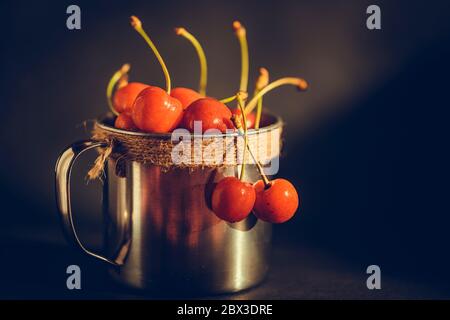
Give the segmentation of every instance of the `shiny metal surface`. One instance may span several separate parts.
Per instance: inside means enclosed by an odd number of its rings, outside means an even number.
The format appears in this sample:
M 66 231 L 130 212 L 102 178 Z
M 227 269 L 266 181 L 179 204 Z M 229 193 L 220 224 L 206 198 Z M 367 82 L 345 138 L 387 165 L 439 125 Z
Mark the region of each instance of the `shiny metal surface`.
M 161 288 L 180 291 L 199 291 L 211 293 L 234 292 L 256 285 L 263 279 L 268 269 L 271 237 L 271 224 L 258 220 L 252 215 L 242 222 L 231 224 L 217 218 L 209 207 L 209 200 L 215 184 L 225 176 L 236 176 L 240 167 L 192 169 L 173 169 L 165 172 L 161 167 L 132 161 L 108 159 L 105 168 L 106 176 L 103 193 L 104 239 L 104 256 L 91 252 L 83 246 L 74 228 L 70 202 L 70 176 L 71 168 L 78 155 L 90 149 L 105 146 L 102 142 L 82 141 L 71 146 L 62 153 L 56 165 L 56 186 L 57 204 L 64 228 L 72 240 L 86 253 L 110 264 L 110 272 L 117 281 L 129 286 L 142 289 L 156 289 Z M 260 178 L 255 166 L 249 165 L 246 171 L 246 181 L 253 182 Z M 278 118 L 273 128 L 281 126 L 281 122 Z
M 192 290 L 210 292 L 235 292 L 254 285 L 262 280 L 268 268 L 269 252 L 272 226 L 251 216 L 242 222 L 230 224 L 218 219 L 208 206 L 208 201 L 215 182 L 221 180 L 224 175 L 234 175 L 233 170 L 199 169 L 192 171 L 178 169 L 163 173 L 159 167 L 132 162 L 126 164 L 126 177 L 121 177 L 116 174 L 116 163 L 112 160 L 108 161 L 108 182 L 105 186 L 104 201 L 106 228 L 106 253 L 116 261 L 120 261 L 126 256 L 122 267 L 110 269 L 113 276 L 121 282 L 137 288 L 168 287 L 181 290 Z M 248 170 L 253 179 L 258 178 L 256 170 Z

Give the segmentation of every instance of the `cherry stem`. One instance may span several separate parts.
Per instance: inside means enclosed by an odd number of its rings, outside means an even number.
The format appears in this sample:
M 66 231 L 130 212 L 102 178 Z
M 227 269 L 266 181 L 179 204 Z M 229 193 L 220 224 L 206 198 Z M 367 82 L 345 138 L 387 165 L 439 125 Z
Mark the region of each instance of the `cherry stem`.
M 115 72 L 109 81 L 107 86 L 106 93 L 108 104 L 109 107 L 113 114 L 118 115 L 120 113 L 116 111 L 113 105 L 112 98 L 113 93 L 114 89 L 119 82 L 125 79 L 126 76 L 130 69 L 130 65 L 128 64 L 124 64 L 119 70 Z
M 247 145 L 247 149 L 253 160 L 263 180 L 265 187 L 269 186 L 270 185 L 270 181 L 264 171 L 261 165 L 254 155 L 249 145 Z M 242 134 L 242 132 L 240 129 L 240 134 Z
M 207 61 L 206 56 L 202 47 L 198 40 L 190 33 L 184 28 L 175 28 L 176 35 L 180 35 L 189 40 L 194 47 L 197 53 L 199 59 L 200 67 L 199 93 L 204 96 L 206 95 L 207 79 Z
M 248 104 L 246 107 L 245 112 L 248 114 L 252 112 L 253 110 L 257 105 L 258 99 L 270 91 L 280 86 L 290 84 L 288 85 L 293 85 L 297 86 L 299 90 L 303 91 L 307 89 L 308 85 L 306 81 L 304 79 L 291 77 L 285 77 L 287 78 L 282 78 L 275 81 L 269 84 L 256 94 Z
M 262 167 L 258 160 L 256 158 L 251 150 L 250 146 L 248 145 L 248 141 L 245 141 L 246 146 L 245 147 L 248 152 L 251 156 L 263 180 L 263 182 L 265 186 L 266 187 L 270 186 L 270 181 L 267 176 L 266 176 Z M 243 117 L 244 125 L 240 120 L 240 118 L 235 116 L 233 119 L 233 121 L 240 135 L 244 135 L 245 140 L 247 136 L 247 132 L 242 130 L 242 127 L 246 128 L 246 122 L 245 113 L 242 107 L 241 111 L 244 116 Z M 241 173 L 240 177 L 242 181 L 243 173 L 243 169 L 241 169 Z M 243 107 L 241 103 L 238 104 Z M 244 154 L 244 161 L 245 159 L 245 152 Z M 244 168 L 244 164 L 243 162 L 243 166 Z
M 242 181 L 245 174 L 246 160 L 248 144 L 248 140 L 247 131 L 248 130 L 247 125 L 247 121 L 245 113 L 244 105 L 245 103 L 244 99 L 245 99 L 247 95 L 245 93 L 245 95 L 241 92 L 239 92 L 236 96 L 238 102 L 238 106 L 241 112 L 243 120 L 244 133 L 244 146 L 243 159 L 241 167 L 240 180 Z
M 259 71 L 260 73 L 255 86 L 255 91 L 254 96 L 258 94 L 262 89 L 268 85 L 269 81 L 269 74 L 267 69 L 265 68 L 260 68 Z M 263 101 L 263 97 L 261 96 L 262 97 L 258 98 L 256 115 L 255 120 L 255 124 L 254 126 L 255 130 L 259 129 L 262 112 Z
M 134 29 L 138 32 L 147 43 L 151 49 L 158 60 L 160 64 L 164 74 L 166 82 L 166 90 L 169 95 L 171 91 L 171 81 L 169 73 L 164 61 L 156 47 L 150 38 L 144 30 L 143 30 L 141 21 L 135 16 L 131 16 L 131 24 Z
M 230 103 L 231 102 L 235 100 L 236 100 L 237 96 L 238 95 L 234 95 L 220 100 L 218 101 L 224 104 Z
M 128 75 L 123 75 L 119 80 L 116 85 L 116 89 L 119 89 L 127 85 L 128 83 Z
M 255 130 L 258 130 L 260 126 L 261 117 L 262 113 L 262 107 L 263 99 L 262 97 L 258 99 L 257 106 L 256 114 L 255 118 L 255 122 L 254 126 Z M 255 89 L 255 91 L 256 95 L 259 91 L 256 91 Z
M 238 39 L 240 44 L 241 52 L 241 71 L 240 86 L 239 90 L 247 93 L 248 86 L 249 64 L 249 60 L 248 45 L 246 37 L 246 30 L 239 21 L 233 21 L 233 28 Z
M 248 149 L 249 153 L 251 156 L 263 180 L 265 187 L 266 187 L 270 185 L 270 181 L 264 172 L 263 169 L 261 165 L 254 155 L 249 146 L 248 145 Z

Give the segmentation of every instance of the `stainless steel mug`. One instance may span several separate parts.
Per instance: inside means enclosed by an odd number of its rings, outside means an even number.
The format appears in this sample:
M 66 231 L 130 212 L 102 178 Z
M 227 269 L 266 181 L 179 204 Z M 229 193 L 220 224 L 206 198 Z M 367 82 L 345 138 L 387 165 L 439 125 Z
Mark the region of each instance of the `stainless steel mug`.
M 234 292 L 251 287 L 262 281 L 268 269 L 271 237 L 271 225 L 255 218 L 252 214 L 246 220 L 236 223 L 228 223 L 216 217 L 211 210 L 208 202 L 215 183 L 225 176 L 236 175 L 238 167 L 184 169 L 178 168 L 167 171 L 158 166 L 130 160 L 121 161 L 119 171 L 117 160 L 110 158 L 105 162 L 105 174 L 103 198 L 104 238 L 104 253 L 94 253 L 83 244 L 74 226 L 74 218 L 71 210 L 70 183 L 71 170 L 77 157 L 88 150 L 106 146 L 105 142 L 90 140 L 75 143 L 62 152 L 56 164 L 56 191 L 57 205 L 66 235 L 87 254 L 109 264 L 111 276 L 121 283 L 135 288 L 146 289 L 154 289 L 163 288 L 180 291 L 217 293 Z M 255 181 L 260 178 L 254 165 L 247 166 L 246 181 Z M 267 130 L 281 129 L 282 123 L 278 118 Z M 103 121 L 97 123 L 108 130 L 117 130 Z

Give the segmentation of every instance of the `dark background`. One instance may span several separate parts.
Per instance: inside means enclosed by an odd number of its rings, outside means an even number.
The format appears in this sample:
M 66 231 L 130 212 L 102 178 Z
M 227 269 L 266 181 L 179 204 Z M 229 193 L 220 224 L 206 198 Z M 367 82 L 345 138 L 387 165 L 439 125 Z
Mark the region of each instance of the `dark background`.
M 267 106 L 286 120 L 284 156 L 279 175 L 293 180 L 301 192 L 302 208 L 292 221 L 274 228 L 274 269 L 266 285 L 233 298 L 448 298 L 450 294 L 450 262 L 448 247 L 450 243 L 448 144 L 450 51 L 450 7 L 447 1 L 396 1 L 120 1 L 9 1 L 0 3 L 1 29 L 0 105 L 1 109 L 0 148 L 0 298 L 143 297 L 111 285 L 100 266 L 66 246 L 59 228 L 54 201 L 54 165 L 60 151 L 70 143 L 87 136 L 81 123 L 106 111 L 105 86 L 112 73 L 124 62 L 132 63 L 132 80 L 162 85 L 164 79 L 158 65 L 146 46 L 127 22 L 131 13 L 139 16 L 165 58 L 175 85 L 197 87 L 198 69 L 195 53 L 188 43 L 174 35 L 173 27 L 184 26 L 200 39 L 207 54 L 209 66 L 209 94 L 224 98 L 237 90 L 239 79 L 239 46 L 231 30 L 232 20 L 239 19 L 246 26 L 249 40 L 252 84 L 259 66 L 267 66 L 273 79 L 285 76 L 301 76 L 310 82 L 310 91 L 298 95 L 292 88 L 282 88 L 266 97 Z M 87 157 L 76 169 L 74 185 L 77 221 L 86 242 L 96 248 L 100 239 L 100 183 L 91 183 L 86 187 L 83 178 L 92 158 Z M 79 263 L 90 280 L 82 294 L 65 291 L 65 266 Z M 366 267 L 372 264 L 380 265 L 384 279 L 382 293 L 369 292 L 365 287 Z M 66 7 L 74 3 L 81 7 L 82 30 L 70 32 L 66 27 Z M 382 30 L 371 31 L 366 28 L 366 7 L 378 3 L 382 12 Z

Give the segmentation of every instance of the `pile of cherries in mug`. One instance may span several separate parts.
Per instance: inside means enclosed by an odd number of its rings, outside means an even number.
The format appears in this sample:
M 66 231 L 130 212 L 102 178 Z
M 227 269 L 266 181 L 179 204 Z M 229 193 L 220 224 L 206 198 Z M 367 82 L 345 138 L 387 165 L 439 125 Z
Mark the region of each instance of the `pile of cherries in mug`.
M 129 65 L 125 64 L 112 76 L 107 88 L 107 96 L 110 109 L 116 116 L 115 127 L 123 130 L 153 133 L 169 133 L 178 128 L 184 128 L 193 133 L 195 121 L 202 121 L 202 133 L 212 128 L 224 132 L 229 129 L 236 130 L 246 137 L 248 129 L 258 130 L 261 118 L 263 95 L 275 88 L 285 84 L 293 85 L 302 91 L 307 89 L 307 82 L 301 78 L 287 77 L 269 83 L 269 76 L 266 68 L 261 68 L 252 99 L 246 105 L 248 86 L 249 60 L 245 28 L 237 20 L 232 25 L 241 47 L 241 75 L 239 92 L 231 97 L 219 100 L 206 95 L 207 73 L 207 64 L 205 54 L 198 40 L 184 28 L 176 28 L 174 32 L 190 41 L 198 54 L 200 65 L 200 82 L 198 91 L 182 87 L 172 88 L 170 76 L 165 63 L 155 45 L 142 27 L 141 21 L 137 17 L 131 16 L 131 25 L 147 43 L 160 63 L 166 82 L 166 89 L 137 82 L 128 82 Z M 243 181 L 245 164 L 242 164 L 240 177 L 226 177 L 217 184 L 212 194 L 212 210 L 220 218 L 228 222 L 237 222 L 243 220 L 252 212 L 260 219 L 272 223 L 282 223 L 292 218 L 299 206 L 299 198 L 295 187 L 286 179 L 275 179 L 270 181 L 264 173 L 260 163 L 255 162 L 262 179 L 253 184 Z M 238 107 L 230 109 L 227 104 L 237 100 Z M 245 141 L 244 152 L 252 152 Z

